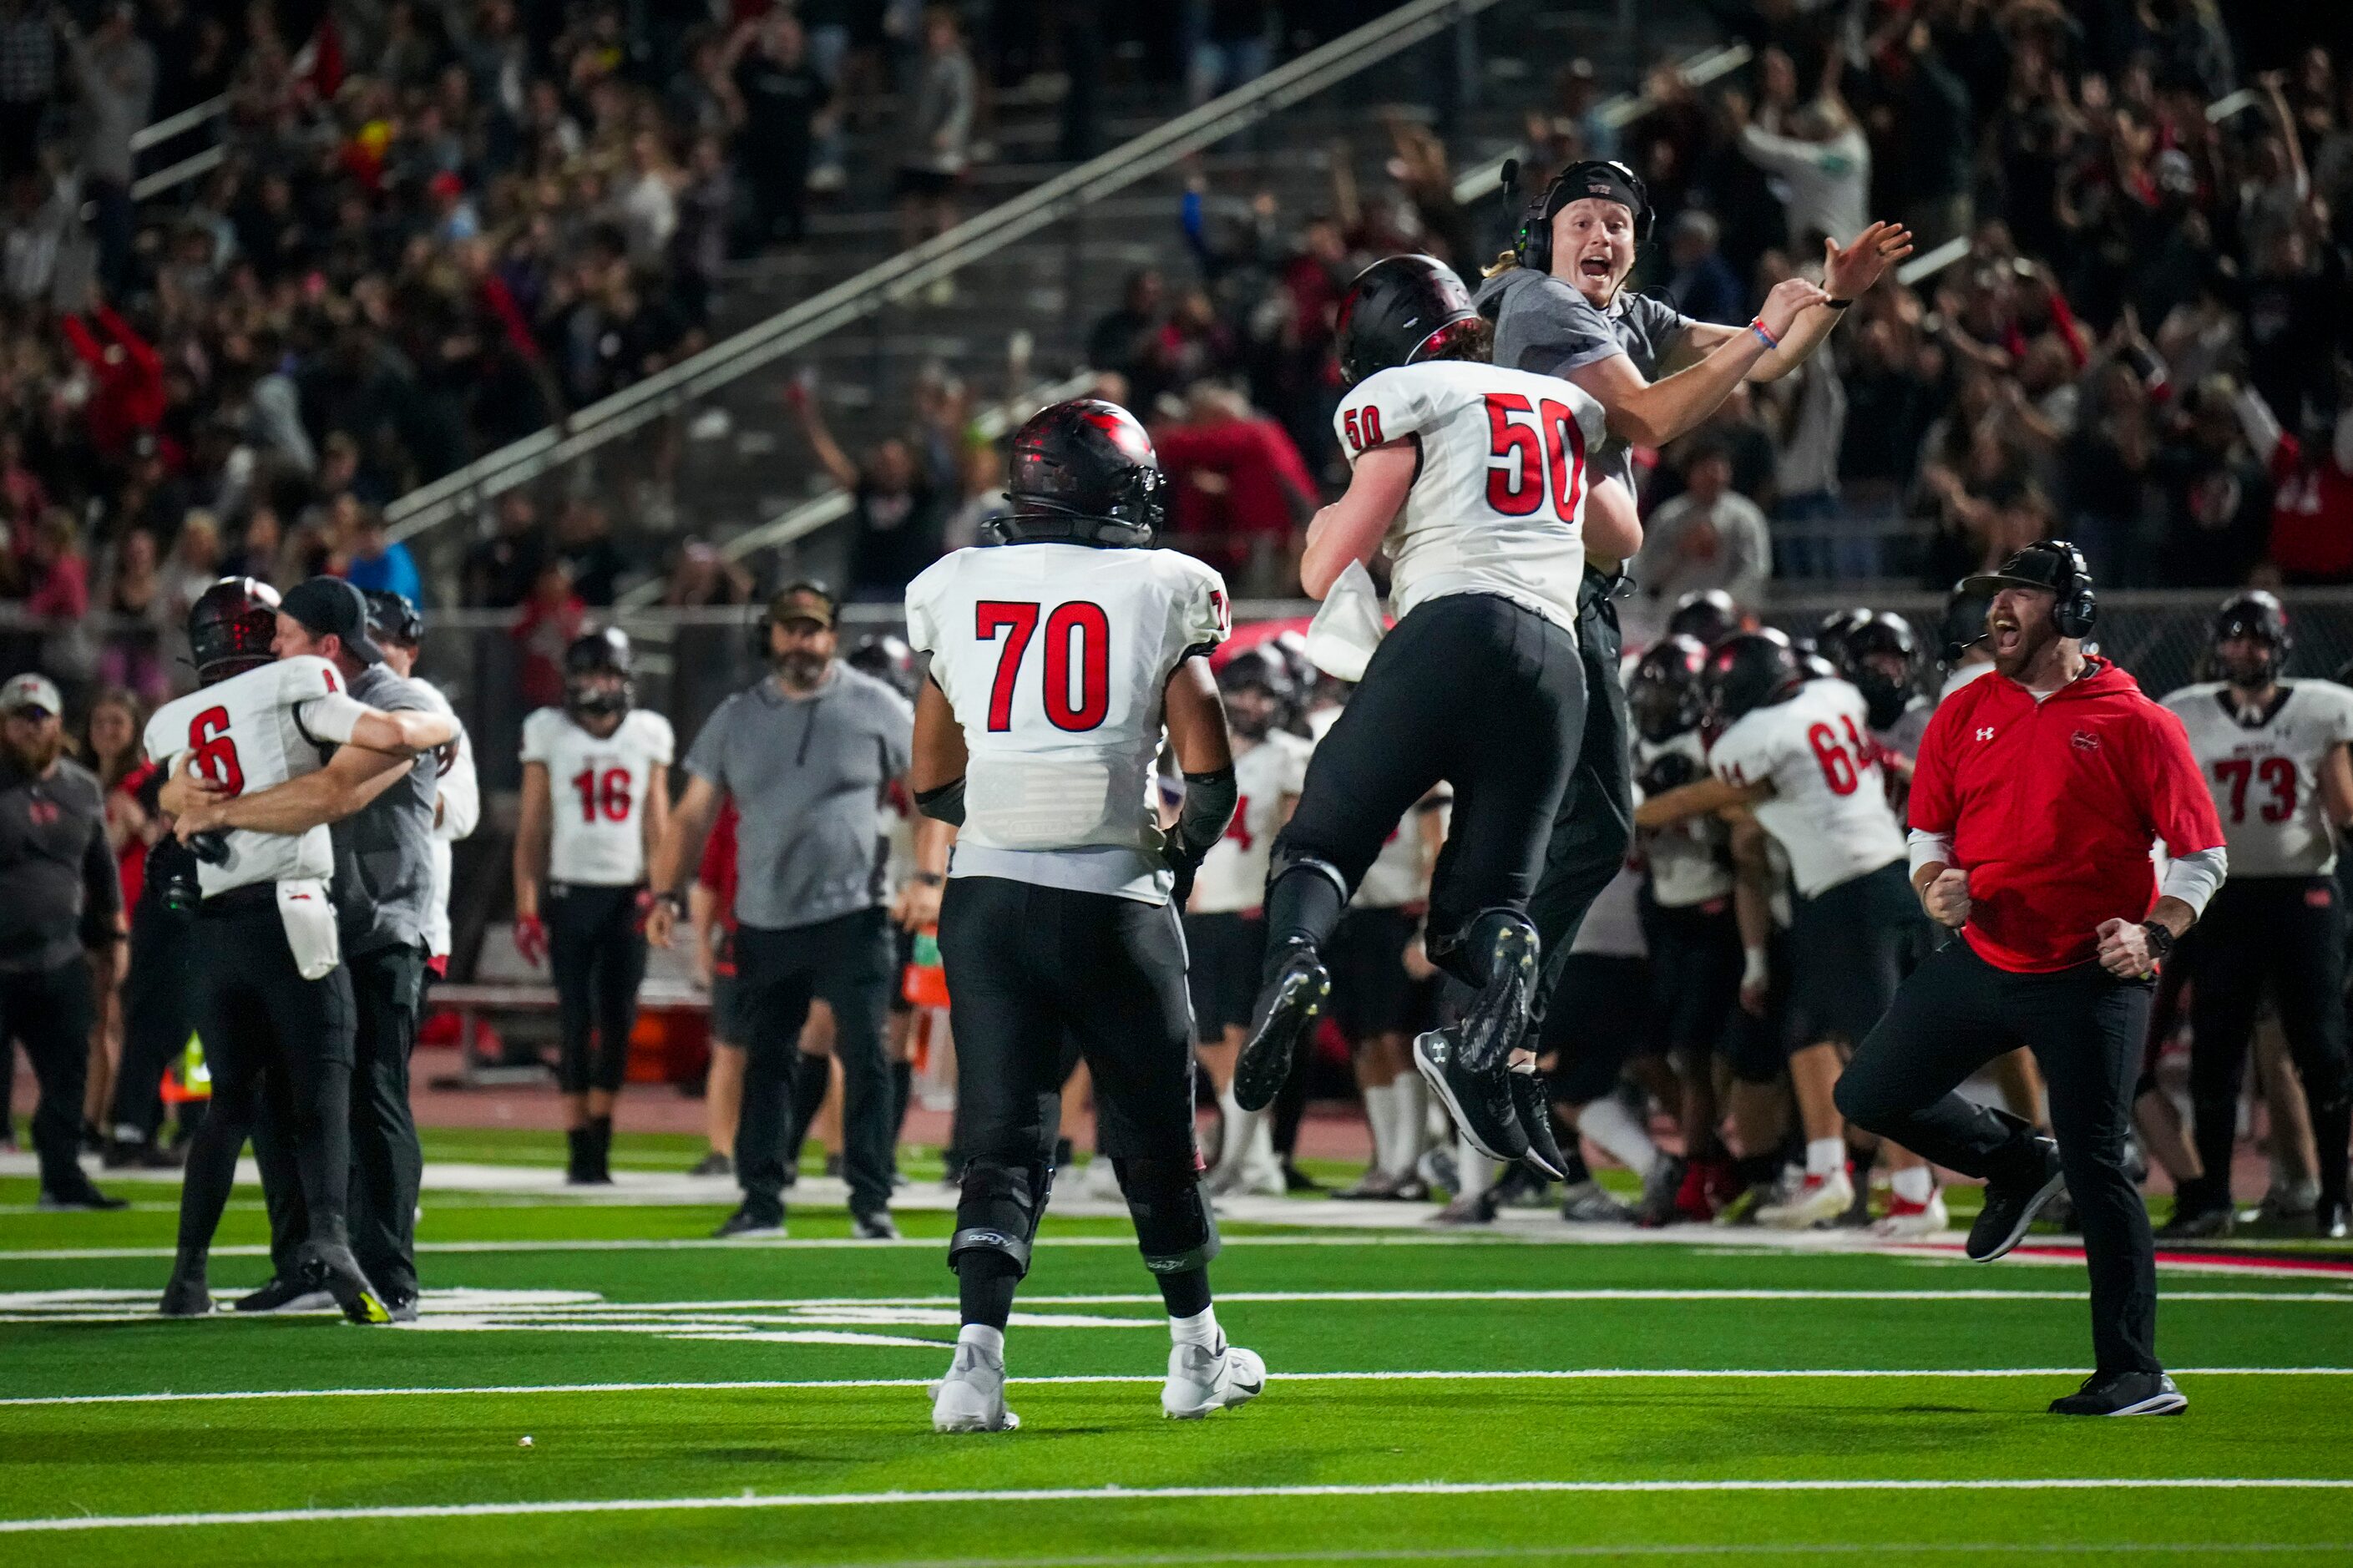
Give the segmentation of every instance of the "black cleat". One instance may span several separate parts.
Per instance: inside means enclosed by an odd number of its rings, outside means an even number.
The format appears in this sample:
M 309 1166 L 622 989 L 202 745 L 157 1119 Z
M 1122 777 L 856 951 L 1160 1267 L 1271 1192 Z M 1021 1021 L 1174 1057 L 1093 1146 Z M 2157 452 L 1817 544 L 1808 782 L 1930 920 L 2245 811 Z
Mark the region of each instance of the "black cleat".
M 216 1309 L 203 1272 L 187 1273 L 175 1271 L 168 1283 L 158 1308 L 159 1314 L 168 1318 L 195 1318 L 211 1314 Z
M 235 1301 L 232 1310 L 240 1314 L 256 1315 L 322 1310 L 333 1304 L 333 1298 L 322 1288 L 274 1275 L 264 1286 Z
M 2315 1210 L 2315 1235 L 2320 1238 L 2340 1240 L 2348 1239 L 2348 1205 L 2344 1199 L 2322 1199 Z
M 117 1211 L 129 1207 L 128 1200 L 106 1194 L 84 1177 L 77 1184 L 57 1189 L 42 1188 L 37 1202 L 37 1208 L 42 1211 Z
M 381 1292 L 368 1280 L 347 1245 L 312 1242 L 305 1245 L 298 1268 L 308 1281 L 328 1291 L 349 1321 L 367 1325 L 383 1325 L 393 1320 Z
M 1530 1064 L 1525 1070 L 1515 1068 L 1504 1074 L 1516 1121 L 1529 1145 L 1524 1163 L 1547 1181 L 1566 1181 L 1567 1163 L 1555 1135 L 1551 1123 L 1548 1086 L 1544 1076 Z
M 385 1301 L 391 1321 L 397 1324 L 413 1323 L 418 1320 L 418 1296 L 414 1291 L 388 1293 Z
M 1506 1164 L 1522 1158 L 1528 1152 L 1528 1138 L 1519 1123 L 1507 1073 L 1472 1074 L 1461 1064 L 1452 1029 L 1441 1028 L 1418 1036 L 1413 1045 L 1414 1064 L 1445 1105 L 1457 1128 L 1480 1153 Z
M 1332 981 L 1314 946 L 1303 940 L 1290 942 L 1280 970 L 1261 991 L 1256 1004 L 1251 1032 L 1240 1050 L 1231 1087 L 1236 1102 L 1244 1110 L 1255 1111 L 1271 1104 L 1293 1072 L 1302 1047 L 1329 998 Z
M 1314 1178 L 1299 1168 L 1292 1159 L 1285 1157 L 1280 1161 L 1287 1196 L 1323 1192 L 1326 1189 Z
M 895 1241 L 901 1239 L 901 1233 L 887 1208 L 862 1212 L 853 1211 L 851 1215 L 852 1234 L 858 1239 Z
M 2187 1402 L 2169 1376 L 2161 1373 L 2131 1372 L 2113 1373 L 2095 1373 L 2086 1379 L 2076 1394 L 2052 1401 L 2048 1411 L 2056 1415 L 2112 1416 L 2179 1415 L 2186 1409 Z
M 1988 1262 L 2002 1257 L 2018 1244 L 2041 1209 L 2063 1189 L 2064 1180 L 2056 1145 L 2051 1139 L 2038 1135 L 2031 1140 L 2041 1163 L 2039 1174 L 2012 1181 L 1996 1180 L 1987 1183 L 1981 1212 L 1973 1226 L 1965 1249 L 1972 1261 Z
M 746 1237 L 783 1237 L 786 1233 L 785 1222 L 781 1214 L 771 1216 L 760 1215 L 746 1205 L 740 1206 L 717 1226 L 712 1234 L 716 1239 Z
M 724 1177 L 733 1174 L 733 1162 L 729 1156 L 714 1150 L 707 1152 L 701 1161 L 688 1171 L 687 1175 L 693 1177 Z
M 2237 1224 L 2236 1212 L 2230 1203 L 2185 1204 L 2178 1198 L 2174 1212 L 2166 1224 L 2155 1230 L 2156 1240 L 2173 1241 L 2227 1238 L 2232 1235 Z
M 1538 940 L 1533 926 L 1521 920 L 1501 920 L 1484 939 L 1490 945 L 1486 983 L 1481 987 L 1459 1026 L 1460 1051 L 1473 1072 L 1499 1071 L 1525 1036 L 1531 1020 L 1531 1005 L 1537 982 Z

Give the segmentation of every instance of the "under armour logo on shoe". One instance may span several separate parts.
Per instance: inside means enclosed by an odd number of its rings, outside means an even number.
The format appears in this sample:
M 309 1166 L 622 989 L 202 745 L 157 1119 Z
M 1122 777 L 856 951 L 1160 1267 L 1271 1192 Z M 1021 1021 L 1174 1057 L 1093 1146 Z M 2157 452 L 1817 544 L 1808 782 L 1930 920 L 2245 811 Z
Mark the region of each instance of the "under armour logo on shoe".
M 1976 739 L 1980 742 L 1991 740 L 1996 732 L 1995 728 L 1991 727 L 1979 728 L 1976 732 Z

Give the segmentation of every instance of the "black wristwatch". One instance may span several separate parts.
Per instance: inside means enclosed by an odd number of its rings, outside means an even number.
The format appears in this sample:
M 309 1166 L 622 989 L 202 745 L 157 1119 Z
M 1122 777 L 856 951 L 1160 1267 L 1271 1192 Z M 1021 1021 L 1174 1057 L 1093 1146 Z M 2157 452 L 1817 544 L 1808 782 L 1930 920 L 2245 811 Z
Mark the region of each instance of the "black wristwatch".
M 675 892 L 665 891 L 657 895 L 656 901 L 670 910 L 674 916 L 683 918 L 688 912 L 685 900 L 679 894 Z
M 925 870 L 918 870 L 913 874 L 913 881 L 928 888 L 943 888 L 946 879 L 942 873 Z
M 2178 939 L 2170 929 L 2158 922 L 2152 921 L 2144 922 L 2142 927 L 2152 963 L 2161 963 L 2168 958 L 2175 948 Z
M 1856 301 L 1851 299 L 1825 298 L 1823 303 L 1827 308 L 1836 310 L 1843 310 L 1852 307 Z

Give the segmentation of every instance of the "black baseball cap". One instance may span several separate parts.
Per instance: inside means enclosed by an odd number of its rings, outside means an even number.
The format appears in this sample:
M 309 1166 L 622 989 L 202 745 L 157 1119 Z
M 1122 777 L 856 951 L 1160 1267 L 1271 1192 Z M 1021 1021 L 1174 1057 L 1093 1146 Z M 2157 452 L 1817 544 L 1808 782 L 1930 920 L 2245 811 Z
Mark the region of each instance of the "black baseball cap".
M 279 611 L 301 623 L 313 637 L 337 636 L 349 654 L 367 665 L 382 664 L 384 654 L 368 635 L 369 607 L 362 590 L 345 581 L 329 576 L 316 576 L 301 583 L 284 595 Z
M 1957 584 L 1957 594 L 1980 594 L 1990 595 L 2005 588 L 2023 587 L 2063 595 L 2089 579 L 2079 552 L 2064 540 L 2039 541 L 2010 554 L 1994 573 L 1971 575 Z

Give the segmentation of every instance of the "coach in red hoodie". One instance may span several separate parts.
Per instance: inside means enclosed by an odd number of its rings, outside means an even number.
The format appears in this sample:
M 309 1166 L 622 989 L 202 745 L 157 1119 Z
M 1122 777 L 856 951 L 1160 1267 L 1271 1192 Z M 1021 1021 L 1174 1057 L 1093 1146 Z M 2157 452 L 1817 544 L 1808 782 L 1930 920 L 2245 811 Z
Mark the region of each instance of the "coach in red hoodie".
M 2113 664 L 2083 651 L 2097 614 L 2090 575 L 2073 545 L 2054 539 L 2031 544 L 1966 587 L 1992 595 L 1985 636 L 1995 673 L 1956 690 L 1936 710 L 1921 742 L 1909 801 L 1913 882 L 1932 919 L 1961 932 L 1915 972 L 1845 1070 L 1836 1098 L 1848 1119 L 1943 1165 L 1987 1180 L 1984 1208 L 1968 1238 L 1968 1256 L 1984 1262 L 2007 1253 L 2063 1183 L 2074 1201 L 2089 1268 L 2096 1369 L 2078 1393 L 2053 1402 L 2052 1413 L 2076 1415 L 2176 1414 L 2187 1405 L 2154 1353 L 2156 1281 L 2150 1225 L 2123 1158 L 2157 970 L 2225 877 L 2224 836 L 2179 721 Z M 2047 1082 L 2055 1144 L 2010 1114 L 1964 1100 L 1954 1089 L 1990 1058 L 2021 1043 L 2032 1048 Z M 2161 839 L 2172 858 L 2160 887 L 2149 852 Z

